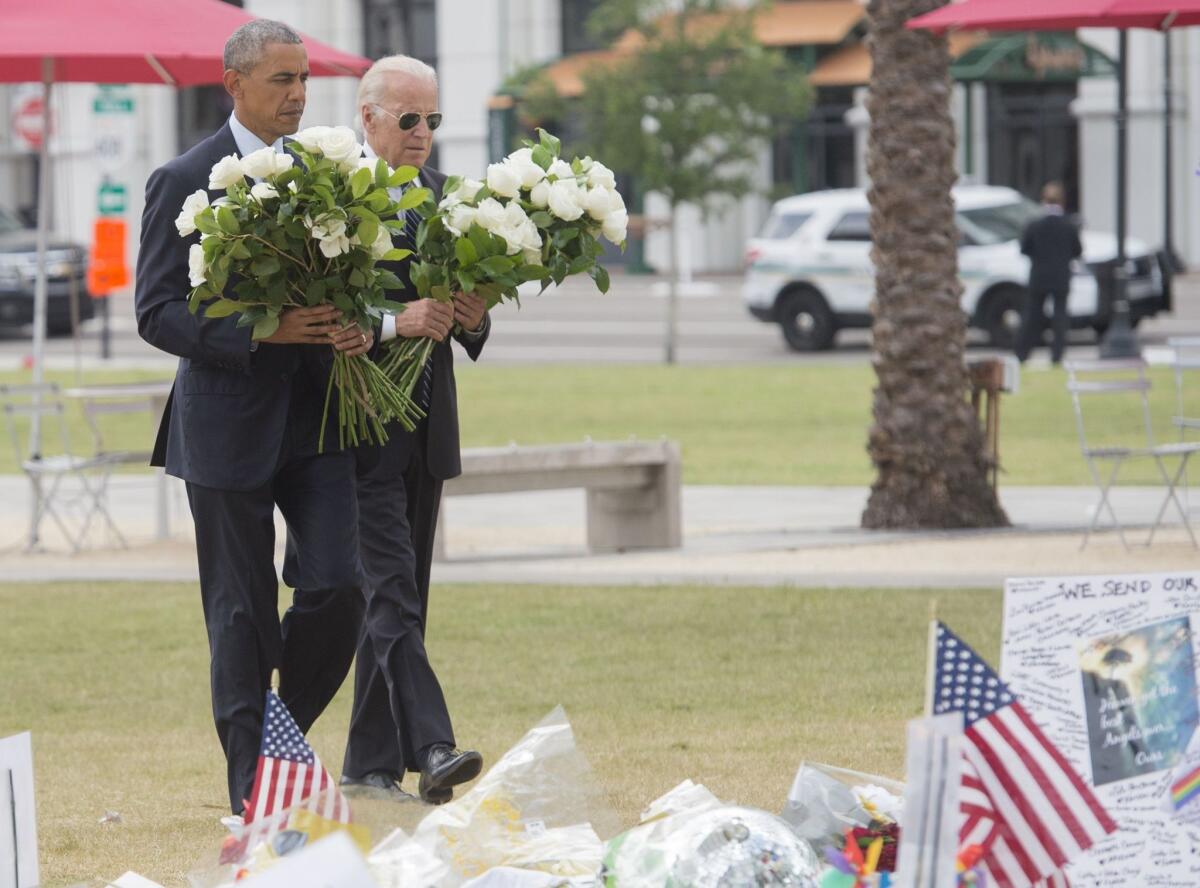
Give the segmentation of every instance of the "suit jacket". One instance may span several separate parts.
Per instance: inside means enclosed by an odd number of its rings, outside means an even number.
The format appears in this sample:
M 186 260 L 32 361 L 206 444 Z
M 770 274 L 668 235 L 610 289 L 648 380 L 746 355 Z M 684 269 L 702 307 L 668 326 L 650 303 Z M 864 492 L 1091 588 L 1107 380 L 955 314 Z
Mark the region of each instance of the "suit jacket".
M 188 247 L 199 241 L 199 232 L 182 239 L 173 224 L 188 194 L 207 187 L 210 167 L 219 159 L 238 150 L 228 122 L 218 132 L 155 171 L 147 183 L 136 277 L 135 306 L 139 333 L 149 344 L 181 358 L 150 462 L 189 482 L 218 489 L 249 490 L 265 484 L 276 470 L 285 438 L 293 451 L 315 452 L 331 355 L 328 346 L 261 344 L 251 352 L 251 328 L 237 326 L 237 316 L 210 320 L 188 311 Z M 337 447 L 335 422 L 326 431 L 326 447 Z
M 1049 213 L 1027 225 L 1021 240 L 1021 252 L 1031 258 L 1029 288 L 1034 293 L 1051 291 L 1065 292 L 1069 289 L 1071 274 L 1070 265 L 1072 260 L 1082 255 L 1082 247 L 1077 229 L 1065 216 Z
M 431 401 L 426 421 L 410 434 L 397 424 L 389 427 L 389 445 L 397 448 L 404 457 L 413 445 L 415 435 L 424 434 L 426 462 L 429 472 L 433 477 L 444 480 L 461 475 L 461 460 L 456 387 L 453 370 L 453 353 L 449 339 L 435 346 L 432 354 L 433 370 Z M 403 303 L 420 298 L 411 283 L 410 272 L 412 257 L 401 261 L 380 263 L 381 267 L 389 268 L 407 285 L 403 290 L 395 291 L 392 298 Z M 461 334 L 455 336 L 472 360 L 477 360 L 490 332 L 490 319 L 486 319 L 483 336 L 473 341 Z M 440 196 L 447 176 L 429 167 L 420 169 L 421 183 Z

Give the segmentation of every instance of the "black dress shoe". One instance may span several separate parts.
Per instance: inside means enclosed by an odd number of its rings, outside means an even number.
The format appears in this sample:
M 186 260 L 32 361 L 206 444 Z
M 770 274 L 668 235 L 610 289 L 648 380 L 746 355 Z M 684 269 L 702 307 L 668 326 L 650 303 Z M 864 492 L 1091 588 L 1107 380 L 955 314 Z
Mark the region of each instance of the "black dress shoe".
M 471 780 L 478 776 L 482 768 L 482 757 L 478 752 L 470 750 L 461 751 L 443 743 L 430 747 L 419 783 L 419 794 L 422 799 L 433 804 L 441 804 L 450 799 L 447 793 L 452 794 L 452 787 Z
M 343 794 L 348 798 L 359 798 L 389 800 L 404 802 L 415 801 L 415 797 L 401 788 L 399 777 L 389 772 L 375 770 L 360 777 L 342 776 L 339 782 Z

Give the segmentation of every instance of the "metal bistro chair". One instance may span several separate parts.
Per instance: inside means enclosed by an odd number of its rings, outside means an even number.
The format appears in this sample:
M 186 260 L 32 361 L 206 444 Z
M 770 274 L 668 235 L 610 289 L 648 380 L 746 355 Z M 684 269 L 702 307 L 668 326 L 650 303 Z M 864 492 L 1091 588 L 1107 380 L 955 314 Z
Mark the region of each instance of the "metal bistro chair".
M 1200 450 L 1200 441 L 1155 444 L 1148 393 L 1152 385 L 1142 359 L 1125 360 L 1080 360 L 1064 362 L 1068 377 L 1067 386 L 1072 398 L 1082 453 L 1100 493 L 1100 499 L 1080 547 L 1084 548 L 1098 525 L 1102 513 L 1106 511 L 1126 550 L 1129 543 L 1111 500 L 1111 492 L 1122 466 L 1131 461 L 1148 461 L 1153 463 L 1166 489 L 1165 496 L 1143 545 L 1150 546 L 1169 505 L 1174 504 L 1194 546 L 1200 548 L 1189 522 L 1186 509 L 1176 493 L 1192 454 Z M 1085 420 L 1084 399 L 1091 403 L 1103 399 L 1112 411 L 1104 416 L 1104 441 L 1098 441 L 1096 435 L 1089 436 Z M 1173 473 L 1168 471 L 1167 462 L 1177 458 L 1178 464 Z M 1125 429 L 1118 426 L 1121 419 L 1130 420 Z M 1105 463 L 1110 467 L 1106 474 L 1100 470 Z
M 105 499 L 108 480 L 117 462 L 108 455 L 79 456 L 72 453 L 63 402 L 57 384 L 46 383 L 38 385 L 0 385 L 0 401 L 18 464 L 31 483 L 34 499 L 30 522 L 27 551 L 39 547 L 41 523 L 48 516 L 55 522 L 74 552 L 79 552 L 97 515 L 124 549 L 126 542 L 107 510 Z M 43 448 L 56 447 L 55 451 L 28 455 L 22 443 L 24 419 L 32 422 L 35 416 L 41 424 Z M 77 528 L 73 531 L 63 512 L 78 502 L 86 510 Z M 77 486 L 63 484 L 69 478 L 75 479 Z

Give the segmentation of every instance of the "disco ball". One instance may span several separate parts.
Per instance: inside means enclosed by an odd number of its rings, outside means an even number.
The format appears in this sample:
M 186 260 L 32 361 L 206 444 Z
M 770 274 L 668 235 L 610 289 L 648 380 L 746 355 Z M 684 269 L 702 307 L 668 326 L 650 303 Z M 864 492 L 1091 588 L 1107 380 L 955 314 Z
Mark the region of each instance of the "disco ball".
M 702 812 L 680 824 L 665 840 L 666 850 L 671 861 L 668 884 L 674 888 L 750 888 L 754 886 L 788 886 L 792 888 L 817 888 L 821 862 L 809 845 L 797 836 L 783 820 L 764 811 L 747 807 L 725 806 Z

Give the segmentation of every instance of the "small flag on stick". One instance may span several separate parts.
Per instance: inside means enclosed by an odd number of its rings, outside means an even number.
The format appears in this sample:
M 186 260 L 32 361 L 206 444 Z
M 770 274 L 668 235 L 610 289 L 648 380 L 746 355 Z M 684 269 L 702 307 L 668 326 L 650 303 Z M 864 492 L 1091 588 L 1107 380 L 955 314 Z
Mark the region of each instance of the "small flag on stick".
M 247 826 L 290 808 L 299 807 L 310 810 L 326 819 L 344 823 L 350 823 L 350 808 L 345 798 L 330 777 L 274 690 L 268 690 L 264 712 L 263 733 L 252 796 L 246 808 L 245 819 Z
M 986 872 L 988 885 L 1010 888 L 1038 885 L 1067 885 L 1063 866 L 1117 828 L 1089 787 L 1042 732 L 996 673 L 967 645 L 940 622 L 935 625 L 935 663 L 932 694 L 934 714 L 961 712 L 964 720 L 964 755 L 960 796 L 961 818 L 959 833 L 960 851 L 974 845 L 982 849 L 978 865 Z

